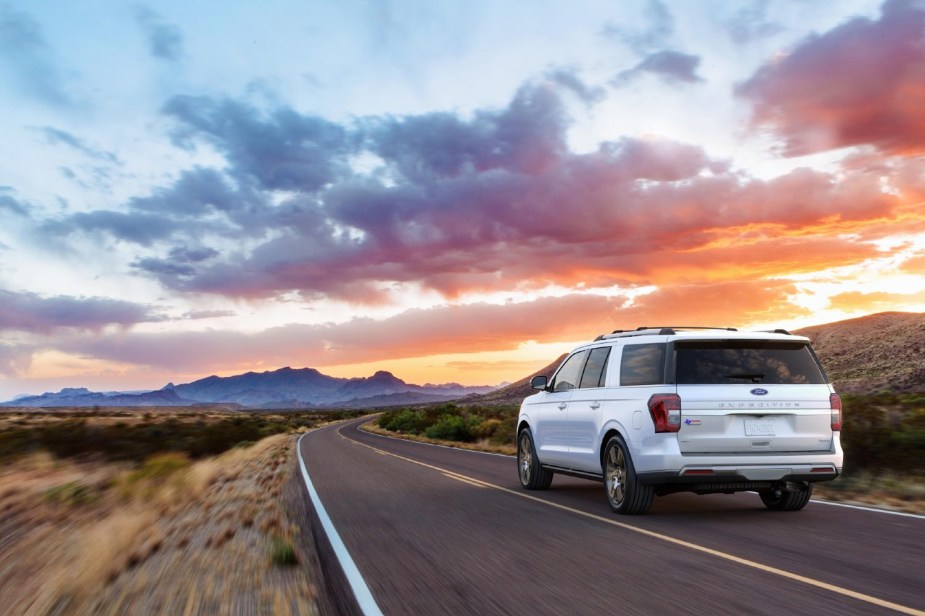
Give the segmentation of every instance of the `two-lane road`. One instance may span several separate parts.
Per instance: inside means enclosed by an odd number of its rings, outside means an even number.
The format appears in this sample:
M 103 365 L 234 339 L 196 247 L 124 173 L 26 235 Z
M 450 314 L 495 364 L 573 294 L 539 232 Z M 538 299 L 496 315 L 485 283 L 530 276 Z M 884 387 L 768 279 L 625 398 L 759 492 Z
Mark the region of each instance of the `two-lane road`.
M 300 451 L 317 493 L 379 607 L 386 614 L 594 614 L 612 612 L 627 614 L 925 614 L 925 519 L 811 503 L 801 512 L 767 511 L 755 494 L 697 496 L 684 493 L 656 499 L 650 514 L 638 518 L 611 514 L 600 484 L 556 475 L 548 492 L 525 492 L 519 487 L 514 459 L 381 437 L 358 430 L 363 419 L 320 429 L 303 437 Z

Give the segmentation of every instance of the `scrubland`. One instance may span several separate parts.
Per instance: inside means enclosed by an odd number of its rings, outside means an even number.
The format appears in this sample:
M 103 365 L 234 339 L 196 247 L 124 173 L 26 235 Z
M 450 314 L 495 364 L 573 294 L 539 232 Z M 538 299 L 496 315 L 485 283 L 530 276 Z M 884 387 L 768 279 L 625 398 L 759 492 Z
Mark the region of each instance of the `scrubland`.
M 0 412 L 0 603 L 5 614 L 318 614 L 319 573 L 310 537 L 300 533 L 293 514 L 299 498 L 294 453 L 296 433 L 334 416 L 315 413 L 252 414 L 169 410 Z

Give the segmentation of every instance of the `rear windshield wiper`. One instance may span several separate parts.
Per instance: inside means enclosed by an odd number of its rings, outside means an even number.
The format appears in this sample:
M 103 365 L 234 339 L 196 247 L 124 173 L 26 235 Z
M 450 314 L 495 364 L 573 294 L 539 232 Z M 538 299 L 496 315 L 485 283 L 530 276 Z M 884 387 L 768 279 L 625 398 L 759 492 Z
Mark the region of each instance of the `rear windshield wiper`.
M 754 383 L 760 383 L 766 375 L 763 373 L 734 373 L 725 375 L 725 378 L 734 379 L 741 379 L 750 380 Z

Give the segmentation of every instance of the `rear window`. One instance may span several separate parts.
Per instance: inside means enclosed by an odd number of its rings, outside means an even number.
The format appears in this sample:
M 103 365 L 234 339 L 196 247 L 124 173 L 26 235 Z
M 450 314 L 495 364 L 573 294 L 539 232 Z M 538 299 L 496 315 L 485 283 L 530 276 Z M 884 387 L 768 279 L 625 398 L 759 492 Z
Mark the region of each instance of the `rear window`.
M 676 358 L 676 383 L 681 384 L 746 384 L 753 383 L 776 384 L 824 384 L 826 379 L 814 355 L 805 343 L 755 340 L 717 340 L 713 341 L 694 341 L 676 342 L 674 346 Z

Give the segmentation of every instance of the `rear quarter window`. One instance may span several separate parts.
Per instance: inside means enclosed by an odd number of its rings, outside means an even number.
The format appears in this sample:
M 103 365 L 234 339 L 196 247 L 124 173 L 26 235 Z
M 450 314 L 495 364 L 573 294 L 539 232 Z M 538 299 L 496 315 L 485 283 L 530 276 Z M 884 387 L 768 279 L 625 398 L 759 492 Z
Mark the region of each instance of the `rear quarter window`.
M 776 384 L 826 384 L 826 378 L 814 355 L 805 343 L 758 340 L 718 340 L 714 341 L 689 341 L 675 343 L 675 371 L 677 384 L 743 384 L 753 383 Z
M 652 385 L 664 383 L 664 371 L 666 347 L 665 343 L 630 344 L 623 347 L 620 371 L 620 386 L 628 386 Z

